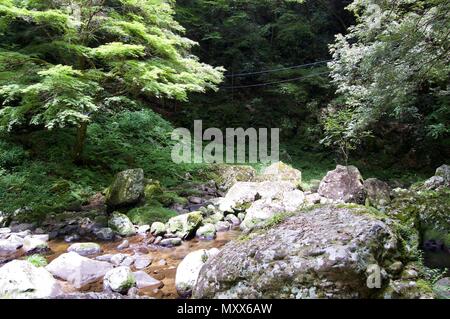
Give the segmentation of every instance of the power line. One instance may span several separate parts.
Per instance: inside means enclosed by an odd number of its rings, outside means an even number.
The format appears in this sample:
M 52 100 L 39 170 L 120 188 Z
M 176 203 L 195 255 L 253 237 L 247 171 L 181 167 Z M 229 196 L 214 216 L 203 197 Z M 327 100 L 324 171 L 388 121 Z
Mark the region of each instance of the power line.
M 229 77 L 232 78 L 237 77 L 241 77 L 253 75 L 269 73 L 282 71 L 306 67 L 330 62 L 333 60 L 324 60 L 320 61 L 316 61 L 316 62 L 299 65 L 288 67 L 260 71 L 247 73 L 242 73 L 225 75 L 225 77 Z
M 327 74 L 330 72 L 328 71 L 324 72 L 322 72 L 301 77 L 294 78 L 288 79 L 272 82 L 258 84 L 248 85 L 238 86 L 220 87 L 223 89 L 239 89 L 244 88 L 259 87 L 277 84 L 289 82 L 296 81 L 320 75 Z

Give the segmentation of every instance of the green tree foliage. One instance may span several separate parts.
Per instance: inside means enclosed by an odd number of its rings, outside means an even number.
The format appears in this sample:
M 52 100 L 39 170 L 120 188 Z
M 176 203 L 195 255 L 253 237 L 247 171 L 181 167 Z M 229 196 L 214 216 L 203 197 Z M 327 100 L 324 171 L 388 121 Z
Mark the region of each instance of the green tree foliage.
M 79 129 L 75 150 L 76 157 L 80 156 L 86 135 L 87 125 L 99 112 L 114 112 L 113 104 L 125 108 L 143 104 L 147 99 L 164 97 L 186 101 L 190 92 L 203 92 L 207 89 L 216 89 L 216 85 L 222 81 L 221 69 L 200 62 L 190 51 L 196 43 L 182 36 L 184 29 L 174 20 L 173 1 L 167 0 L 1 0 L 0 8 L 0 130 L 9 132 L 25 127 L 33 127 L 50 129 L 76 125 Z
M 423 135 L 437 139 L 448 137 L 450 132 L 449 76 L 450 66 L 450 2 L 443 0 L 422 1 L 418 0 L 383 1 L 379 0 L 355 0 L 348 8 L 357 16 L 357 24 L 349 28 L 346 35 L 337 35 L 335 43 L 330 47 L 334 60 L 329 65 L 338 94 L 344 99 L 344 105 L 354 116 L 345 129 L 356 134 L 383 122 L 394 121 L 412 124 Z

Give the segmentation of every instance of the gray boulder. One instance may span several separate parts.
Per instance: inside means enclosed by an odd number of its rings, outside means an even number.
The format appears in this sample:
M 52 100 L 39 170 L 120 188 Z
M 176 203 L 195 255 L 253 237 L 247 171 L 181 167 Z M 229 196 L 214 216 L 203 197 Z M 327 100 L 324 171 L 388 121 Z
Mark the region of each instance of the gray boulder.
M 167 222 L 166 227 L 168 233 L 173 234 L 177 237 L 184 239 L 187 239 L 193 236 L 195 232 L 200 226 L 203 220 L 202 213 L 197 211 L 198 212 L 194 212 L 173 217 Z
M 101 228 L 95 231 L 94 234 L 96 237 L 98 239 L 102 241 L 113 241 L 115 237 L 114 231 L 111 228 L 107 227 L 103 227 L 105 228 Z
M 249 182 L 254 180 L 256 175 L 255 169 L 250 166 L 242 165 L 218 165 L 214 167 L 216 172 L 219 177 L 216 182 L 219 190 L 225 192 L 229 190 L 232 186 L 238 182 Z
M 41 267 L 36 267 L 27 261 L 21 260 L 15 260 L 6 264 L 0 268 L 0 299 L 7 299 L 52 298 L 62 294 L 60 286 L 50 273 L 45 269 Z
M 48 235 L 30 235 L 26 237 L 25 237 L 23 242 L 23 246 L 22 249 L 27 253 L 32 253 L 41 252 L 49 250 L 48 241 Z
M 201 270 L 193 292 L 193 298 L 229 298 L 233 299 L 264 298 L 367 298 L 379 296 L 380 289 L 370 289 L 367 284 L 369 267 L 379 267 L 380 273 L 384 273 L 385 262 L 394 258 L 397 252 L 399 241 L 390 226 L 369 213 L 365 207 L 351 208 L 335 208 L 328 206 L 309 211 L 305 211 L 288 218 L 265 232 L 252 234 L 244 241 L 233 241 L 224 246 L 219 254 L 205 263 Z M 381 281 L 381 287 L 387 283 Z
M 214 224 L 205 224 L 205 225 L 199 228 L 196 233 L 196 237 L 197 237 L 202 240 L 214 240 L 216 237 L 216 226 L 215 228 Z
M 74 252 L 80 255 L 81 256 L 90 256 L 100 254 L 102 250 L 99 244 L 89 242 L 87 243 L 76 243 L 71 245 L 67 250 L 69 252 Z
M 271 165 L 264 170 L 261 176 L 257 176 L 259 180 L 272 181 L 287 181 L 292 183 L 296 186 L 300 185 L 302 181 L 302 176 L 301 171 L 293 168 L 289 165 L 282 162 L 278 162 Z
M 107 272 L 113 268 L 113 265 L 107 262 L 94 260 L 81 256 L 74 252 L 70 252 L 61 255 L 55 259 L 48 265 L 45 268 L 53 275 L 72 284 L 76 288 L 80 288 L 87 284 L 94 282 L 102 278 Z
M 136 234 L 136 231 L 133 224 L 127 216 L 123 214 L 116 212 L 114 212 L 111 217 L 108 223 L 110 227 L 120 235 L 123 236 L 131 236 Z
M 106 204 L 110 207 L 115 207 L 134 204 L 138 202 L 144 193 L 144 173 L 142 169 L 131 169 L 119 173 L 115 176 L 114 180 L 108 189 L 106 195 Z
M 441 299 L 445 299 L 450 300 L 450 277 L 445 277 L 447 278 L 443 278 L 436 282 L 433 287 L 433 290 L 437 298 Z
M 371 178 L 364 181 L 364 186 L 367 197 L 371 205 L 378 208 L 384 207 L 391 202 L 390 196 L 391 190 L 388 184 L 382 181 L 375 178 Z
M 318 194 L 324 197 L 337 202 L 352 203 L 364 204 L 366 196 L 362 177 L 358 169 L 354 166 L 344 166 L 338 165 L 335 170 L 328 172 L 321 182 L 319 187 Z
M 436 169 L 436 171 L 435 176 L 442 177 L 444 181 L 444 182 L 448 187 L 450 184 L 450 166 L 448 165 L 443 165 Z

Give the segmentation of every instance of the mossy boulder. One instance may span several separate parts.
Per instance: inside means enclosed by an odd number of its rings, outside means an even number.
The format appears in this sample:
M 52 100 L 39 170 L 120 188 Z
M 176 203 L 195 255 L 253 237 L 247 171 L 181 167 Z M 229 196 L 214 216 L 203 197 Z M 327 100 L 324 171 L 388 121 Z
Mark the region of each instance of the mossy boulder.
M 144 194 L 144 173 L 142 169 L 131 169 L 119 173 L 115 176 L 114 180 L 107 190 L 106 193 L 106 204 L 111 208 L 130 205 L 135 204 L 139 201 Z
M 244 165 L 231 165 L 222 164 L 218 165 L 215 165 L 212 169 L 215 181 L 219 189 L 224 192 L 228 191 L 232 186 L 238 182 L 250 182 L 255 180 L 256 174 L 255 169 L 250 166 Z
M 302 182 L 302 176 L 301 171 L 295 169 L 289 165 L 282 162 L 278 162 L 271 165 L 264 170 L 261 175 L 256 178 L 260 181 L 287 181 L 292 183 L 297 187 L 301 186 Z
M 163 236 L 166 232 L 166 227 L 164 223 L 160 222 L 154 222 L 151 226 L 150 233 L 155 236 Z
M 124 236 L 130 236 L 135 235 L 136 231 L 133 224 L 127 216 L 118 212 L 114 212 L 111 217 L 108 223 L 109 227 L 118 233 L 119 235 Z
M 145 199 L 146 201 L 150 201 L 155 199 L 163 194 L 163 190 L 159 182 L 160 181 L 149 181 L 145 187 L 144 190 Z
M 202 213 L 197 211 L 198 212 L 194 212 L 177 216 L 170 219 L 166 224 L 167 230 L 170 234 L 173 234 L 182 239 L 187 239 L 193 236 L 195 232 L 200 226 L 203 220 Z

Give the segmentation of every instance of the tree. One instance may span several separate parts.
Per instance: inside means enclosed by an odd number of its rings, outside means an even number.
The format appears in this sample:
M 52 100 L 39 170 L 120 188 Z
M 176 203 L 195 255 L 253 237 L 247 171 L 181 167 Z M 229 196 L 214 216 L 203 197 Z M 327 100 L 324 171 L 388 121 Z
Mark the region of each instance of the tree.
M 173 0 L 1 0 L 0 8 L 0 130 L 11 132 L 22 126 L 50 129 L 72 126 L 78 127 L 77 141 L 74 147 L 74 158 L 79 161 L 83 149 L 87 126 L 98 112 L 114 112 L 116 108 L 132 108 L 152 97 L 165 97 L 185 101 L 189 92 L 203 92 L 208 89 L 216 90 L 216 85 L 221 82 L 223 69 L 201 63 L 190 51 L 196 43 L 182 36 L 185 30 L 174 19 Z
M 357 16 L 357 24 L 349 28 L 346 35 L 337 34 L 335 43 L 331 47 L 333 60 L 329 65 L 332 71 L 333 82 L 337 87 L 337 94 L 344 99 L 344 105 L 353 111 L 354 117 L 347 128 L 356 134 L 369 128 L 382 121 L 394 120 L 414 124 L 417 130 L 423 129 L 428 137 L 443 138 L 450 133 L 449 119 L 450 115 L 449 99 L 450 43 L 449 39 L 450 31 L 450 3 L 445 0 L 434 0 L 430 1 L 414 0 L 385 1 L 381 0 L 355 0 L 348 8 Z

